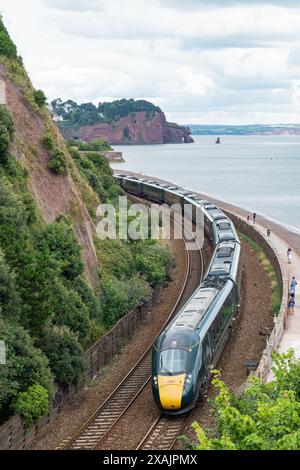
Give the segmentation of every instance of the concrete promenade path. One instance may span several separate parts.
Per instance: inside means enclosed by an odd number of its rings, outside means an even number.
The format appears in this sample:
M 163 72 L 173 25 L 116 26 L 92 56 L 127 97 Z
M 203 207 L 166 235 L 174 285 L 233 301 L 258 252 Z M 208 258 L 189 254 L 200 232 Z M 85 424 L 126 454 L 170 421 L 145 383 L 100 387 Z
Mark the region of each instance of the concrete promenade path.
M 255 227 L 269 242 L 275 250 L 279 258 L 289 284 L 294 275 L 298 283 L 295 296 L 296 305 L 294 311 L 294 316 L 287 316 L 286 327 L 279 346 L 279 352 L 284 352 L 291 348 L 295 349 L 295 355 L 300 358 L 300 235 L 285 228 L 285 227 L 267 219 L 257 214 L 256 219 Z M 204 199 L 211 201 L 221 208 L 234 214 L 246 221 L 248 213 L 246 210 L 233 205 L 200 193 Z M 150 176 L 139 173 L 124 171 L 119 173 L 127 173 L 133 176 L 156 180 L 164 183 L 175 184 L 175 183 L 163 180 L 154 176 Z M 287 258 L 287 250 L 289 246 L 292 250 L 292 263 L 288 265 Z M 267 230 L 268 226 L 271 230 L 270 238 L 267 235 Z M 253 224 L 252 219 L 252 215 L 250 212 L 250 224 Z

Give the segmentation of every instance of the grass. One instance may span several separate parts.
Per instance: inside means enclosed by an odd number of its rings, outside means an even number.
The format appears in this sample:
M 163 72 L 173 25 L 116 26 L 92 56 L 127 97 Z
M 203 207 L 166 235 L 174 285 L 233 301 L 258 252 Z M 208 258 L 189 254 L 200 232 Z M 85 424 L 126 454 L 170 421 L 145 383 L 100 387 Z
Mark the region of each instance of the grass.
M 275 269 L 273 265 L 259 244 L 250 237 L 244 234 L 239 233 L 240 238 L 251 247 L 252 250 L 256 253 L 261 264 L 263 268 L 269 276 L 271 284 L 272 294 L 272 312 L 274 316 L 278 316 L 280 310 L 281 302 L 281 296 L 279 284 L 277 275 Z

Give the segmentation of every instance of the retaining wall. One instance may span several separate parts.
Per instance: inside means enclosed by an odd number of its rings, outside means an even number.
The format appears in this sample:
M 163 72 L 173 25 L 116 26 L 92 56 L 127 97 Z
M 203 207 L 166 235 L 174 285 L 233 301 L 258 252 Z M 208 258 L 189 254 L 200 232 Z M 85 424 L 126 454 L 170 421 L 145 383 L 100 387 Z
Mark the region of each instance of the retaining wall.
M 285 327 L 288 304 L 288 279 L 284 267 L 281 263 L 278 251 L 272 244 L 271 238 L 268 238 L 258 231 L 255 226 L 248 223 L 229 211 L 225 211 L 233 222 L 237 230 L 247 235 L 260 245 L 274 266 L 276 272 L 282 298 L 281 306 L 278 316 L 274 318 L 274 324 L 273 329 L 267 341 L 265 350 L 263 352 L 261 360 L 255 373 L 255 375 L 261 378 L 265 381 L 272 365 L 271 355 L 272 351 L 277 349 L 283 335 Z
M 87 381 L 97 377 L 101 371 L 101 368 L 109 363 L 115 355 L 119 352 L 126 341 L 131 338 L 138 328 L 143 322 L 147 321 L 149 308 L 158 302 L 162 291 L 161 287 L 152 290 L 151 296 L 147 302 L 129 313 L 118 321 L 118 323 L 105 335 L 96 342 L 85 352 L 86 368 L 85 373 L 77 387 L 57 388 L 52 398 L 49 408 L 49 414 L 41 418 L 36 425 L 26 429 L 23 425 L 20 415 L 15 415 L 0 427 L 0 450 L 18 450 L 28 448 L 39 431 L 47 424 L 55 420 L 65 403 L 70 402 L 74 395 Z

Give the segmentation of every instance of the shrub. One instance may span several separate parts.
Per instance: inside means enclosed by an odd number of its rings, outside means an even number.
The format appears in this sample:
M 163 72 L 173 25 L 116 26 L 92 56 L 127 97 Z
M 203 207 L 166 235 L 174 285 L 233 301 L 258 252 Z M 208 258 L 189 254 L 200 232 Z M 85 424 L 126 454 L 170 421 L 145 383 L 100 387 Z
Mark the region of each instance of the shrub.
M 140 241 L 136 246 L 136 266 L 139 271 L 146 276 L 147 281 L 153 286 L 155 286 L 163 283 L 167 280 L 168 276 L 168 271 L 172 263 L 172 258 L 171 253 L 168 247 L 160 244 L 155 243 L 154 245 L 152 241 Z
M 44 335 L 41 345 L 42 349 L 49 359 L 51 368 L 54 374 L 56 381 L 66 386 L 69 385 L 77 385 L 84 370 L 85 365 L 84 362 L 83 350 L 75 335 L 66 328 L 56 328 L 53 328 Z
M 46 97 L 43 91 L 41 90 L 35 90 L 33 95 L 35 103 L 41 108 L 46 104 Z
M 62 326 L 68 326 L 72 332 L 77 333 L 81 342 L 82 342 L 88 338 L 90 331 L 90 325 L 88 309 L 87 307 L 83 302 L 78 293 L 72 289 L 64 286 L 59 282 L 56 286 L 56 295 L 53 299 L 53 323 Z
M 21 307 L 21 303 L 18 290 L 16 285 L 15 276 L 11 273 L 9 268 L 5 261 L 2 251 L 0 249 L 0 308 L 4 317 L 5 318 L 9 318 L 18 319 L 20 315 Z
M 107 278 L 101 282 L 102 294 L 101 298 L 103 306 L 103 318 L 104 324 L 108 327 L 113 326 L 120 318 L 140 304 L 149 296 L 149 288 L 144 278 L 138 276 L 134 276 L 129 280 L 119 280 L 113 277 Z
M 54 148 L 54 142 L 51 134 L 49 133 L 46 133 L 42 139 L 42 144 L 45 149 L 49 151 L 52 151 Z
M 35 384 L 26 389 L 28 390 L 20 393 L 13 407 L 15 412 L 21 414 L 24 423 L 26 427 L 28 427 L 36 422 L 41 417 L 48 413 L 49 405 L 49 395 L 47 390 L 43 386 Z
M 48 164 L 48 168 L 54 172 L 54 173 L 62 175 L 67 174 L 68 170 L 67 161 L 64 152 L 57 149 L 54 152 L 50 159 Z
M 50 253 L 52 258 L 56 261 L 61 273 L 68 279 L 72 280 L 83 273 L 84 267 L 81 257 L 81 248 L 77 240 L 73 229 L 66 217 L 63 216 L 55 222 L 49 224 L 44 228 L 40 232 L 37 236 L 37 246 L 41 251 Z
M 9 145 L 10 141 L 9 134 L 5 126 L 0 124 L 0 163 L 6 162 L 8 157 L 8 153 Z
M 14 125 L 12 117 L 10 113 L 5 105 L 0 105 L 0 124 L 4 125 L 6 128 L 9 134 L 10 139 L 12 139 L 14 131 Z
M 291 350 L 284 354 L 274 353 L 275 366 L 272 370 L 274 374 L 274 378 L 271 382 L 265 383 L 260 379 L 253 376 L 250 380 L 244 392 L 238 396 L 233 395 L 225 384 L 220 379 L 220 373 L 216 370 L 213 382 L 219 393 L 214 400 L 213 414 L 215 417 L 215 429 L 206 432 L 195 422 L 193 426 L 196 431 L 198 442 L 196 449 L 201 450 L 300 450 L 300 434 L 299 430 L 300 414 L 300 380 L 299 376 L 300 366 L 300 359 L 295 358 L 294 352 Z
M 0 55 L 3 55 L 9 58 L 16 58 L 17 56 L 17 50 L 15 45 L 11 39 L 3 23 L 1 15 L 0 16 Z
M 48 366 L 48 361 L 44 354 L 39 349 L 35 347 L 33 341 L 28 332 L 18 325 L 4 320 L 0 318 L 0 338 L 5 341 L 6 347 L 6 356 L 7 358 L 6 365 L 1 365 L 0 370 L 0 408 L 5 405 L 9 406 L 12 400 L 17 398 L 18 393 L 24 391 L 33 384 L 40 384 L 50 392 L 52 388 L 53 378 Z

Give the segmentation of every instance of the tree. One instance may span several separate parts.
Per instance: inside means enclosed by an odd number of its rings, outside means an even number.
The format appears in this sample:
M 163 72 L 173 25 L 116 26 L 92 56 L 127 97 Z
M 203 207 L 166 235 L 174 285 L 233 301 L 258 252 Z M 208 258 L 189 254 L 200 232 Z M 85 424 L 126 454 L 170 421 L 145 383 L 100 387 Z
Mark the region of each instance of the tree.
M 9 406 L 13 400 L 16 400 L 19 393 L 26 390 L 33 384 L 40 384 L 50 392 L 52 389 L 53 378 L 48 365 L 48 361 L 44 354 L 39 349 L 35 347 L 32 339 L 28 333 L 21 326 L 4 320 L 0 318 L 0 337 L 5 342 L 6 348 L 6 365 L 1 365 L 0 370 L 0 408 L 4 406 Z
M 42 349 L 49 359 L 51 368 L 55 376 L 56 381 L 66 386 L 79 384 L 78 383 L 85 367 L 83 352 L 83 350 L 75 335 L 68 330 L 68 328 L 62 327 L 54 327 L 45 333 L 41 341 L 41 347 Z
M 273 368 L 274 380 L 266 384 L 260 379 L 252 376 L 245 391 L 238 397 L 231 393 L 226 385 L 220 379 L 220 373 L 215 370 L 213 384 L 220 391 L 214 401 L 213 415 L 215 419 L 215 428 L 213 433 L 208 434 L 195 422 L 193 426 L 196 431 L 199 444 L 194 448 L 201 450 L 300 450 L 300 359 L 296 359 L 292 350 L 284 354 L 274 353 L 275 368 Z
M 49 393 L 42 385 L 34 384 L 28 388 L 25 392 L 21 392 L 18 397 L 13 406 L 15 413 L 20 413 L 24 422 L 25 426 L 28 427 L 36 422 L 41 417 L 48 413 L 49 405 Z

